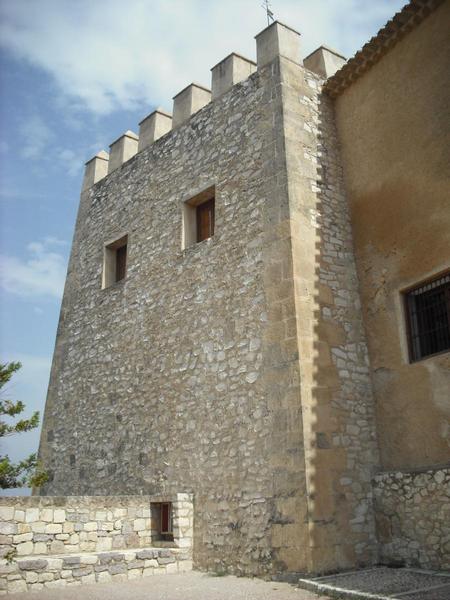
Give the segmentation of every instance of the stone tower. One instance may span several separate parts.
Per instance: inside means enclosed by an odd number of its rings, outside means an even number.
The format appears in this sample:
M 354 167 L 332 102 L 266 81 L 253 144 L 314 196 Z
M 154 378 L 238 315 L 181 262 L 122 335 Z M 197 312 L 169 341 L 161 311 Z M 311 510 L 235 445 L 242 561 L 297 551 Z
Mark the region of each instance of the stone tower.
M 212 91 L 193 83 L 174 97 L 173 114 L 157 109 L 140 123 L 139 136 L 129 131 L 87 163 L 60 318 L 39 454 L 52 476 L 43 493 L 52 495 L 194 493 L 194 562 L 198 568 L 223 569 L 239 574 L 265 575 L 281 571 L 327 571 L 374 563 L 378 555 L 371 481 L 380 464 L 376 432 L 374 398 L 354 250 L 349 204 L 345 191 L 332 83 L 322 88 L 325 79 L 339 83 L 345 59 L 324 45 L 302 62 L 299 33 L 277 21 L 256 36 L 257 64 L 233 52 L 212 69 Z

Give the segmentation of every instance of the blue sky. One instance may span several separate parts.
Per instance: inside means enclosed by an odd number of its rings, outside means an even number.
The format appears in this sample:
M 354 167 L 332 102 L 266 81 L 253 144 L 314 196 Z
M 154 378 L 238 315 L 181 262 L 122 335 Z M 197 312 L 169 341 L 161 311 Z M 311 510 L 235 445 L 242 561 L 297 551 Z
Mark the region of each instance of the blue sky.
M 210 68 L 233 50 L 254 59 L 255 51 L 254 35 L 265 27 L 265 16 L 259 0 L 108 0 L 0 0 L 0 240 L 0 353 L 2 361 L 20 360 L 24 366 L 9 387 L 9 395 L 26 403 L 28 409 L 43 411 L 65 273 L 75 221 L 84 163 L 129 128 L 137 133 L 139 121 L 159 105 L 171 112 L 172 97 L 193 80 L 210 86 Z M 323 43 L 350 57 L 405 3 L 395 0 L 272 0 L 275 17 L 302 32 L 303 57 Z M 0 451 L 17 460 L 38 448 L 39 431 L 2 440 Z

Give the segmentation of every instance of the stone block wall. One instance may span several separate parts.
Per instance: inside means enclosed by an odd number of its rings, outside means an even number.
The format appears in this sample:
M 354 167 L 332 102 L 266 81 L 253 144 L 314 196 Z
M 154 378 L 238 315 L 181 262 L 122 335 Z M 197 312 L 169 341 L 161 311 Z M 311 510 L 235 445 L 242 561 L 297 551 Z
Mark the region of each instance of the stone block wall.
M 18 556 L 33 555 L 47 555 L 98 552 L 129 548 L 144 548 L 155 544 L 154 534 L 157 528 L 151 519 L 151 504 L 166 501 L 172 502 L 173 511 L 174 547 L 192 548 L 193 518 L 192 500 L 186 493 L 162 498 L 158 497 L 140 496 L 106 497 L 102 496 L 82 497 L 0 497 L 0 556 L 15 550 Z
M 385 563 L 444 570 L 450 570 L 450 467 L 419 471 L 399 471 L 380 473 L 374 479 L 374 488 L 377 528 L 380 550 L 380 560 Z
M 78 555 L 65 555 L 30 557 L 22 557 L 10 563 L 0 560 L 0 595 L 29 591 L 38 591 L 43 589 L 60 588 L 69 586 L 130 580 L 157 574 L 184 572 L 192 570 L 192 563 L 191 556 L 186 551 L 175 548 L 149 548 L 145 549 L 124 549 L 107 553 L 82 553 Z
M 378 467 L 378 455 L 373 398 L 365 333 L 360 308 L 360 299 L 352 239 L 352 232 L 332 102 L 322 91 L 323 81 L 316 75 L 291 61 L 280 60 L 283 99 L 285 149 L 287 165 L 295 308 L 297 324 L 297 342 L 300 370 L 304 457 L 306 479 L 309 565 L 310 571 L 323 572 L 373 564 L 377 559 L 371 480 Z
M 192 569 L 193 513 L 192 495 L 182 493 L 161 497 L 150 496 L 93 497 L 0 497 L 0 594 L 109 581 L 133 579 L 154 574 L 186 571 Z M 162 542 L 158 538 L 158 527 L 154 517 L 154 509 L 162 502 L 171 502 L 173 519 L 173 541 Z
M 163 494 L 182 489 L 196 494 L 194 563 L 199 567 L 248 574 L 265 574 L 272 569 L 271 531 L 273 522 L 300 516 L 304 497 L 303 470 L 298 366 L 291 298 L 292 280 L 286 249 L 289 235 L 282 129 L 273 127 L 274 115 L 281 120 L 280 90 L 278 74 L 268 65 L 192 116 L 190 120 L 153 143 L 82 194 L 62 307 L 39 455 L 51 477 L 43 492 L 47 494 Z M 183 202 L 215 185 L 215 232 L 212 238 L 182 249 Z M 127 277 L 104 290 L 101 286 L 104 242 L 128 234 Z M 290 513 L 288 517 L 273 508 L 274 493 Z M 305 566 L 300 554 L 287 553 L 295 569 Z M 292 534 L 298 545 L 304 544 L 304 537 Z

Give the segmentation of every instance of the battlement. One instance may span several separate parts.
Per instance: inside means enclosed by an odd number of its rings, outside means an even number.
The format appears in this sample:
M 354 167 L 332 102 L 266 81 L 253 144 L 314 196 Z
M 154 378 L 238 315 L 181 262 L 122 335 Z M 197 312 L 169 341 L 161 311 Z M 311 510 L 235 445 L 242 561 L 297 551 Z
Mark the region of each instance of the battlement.
M 84 191 L 117 169 L 134 156 L 171 131 L 187 123 L 191 117 L 211 102 L 218 100 L 235 85 L 245 80 L 258 70 L 270 63 L 279 56 L 300 64 L 324 78 L 332 76 L 345 62 L 345 58 L 325 46 L 321 46 L 302 62 L 300 56 L 300 33 L 279 21 L 275 21 L 255 36 L 257 62 L 233 52 L 211 68 L 211 89 L 197 83 L 192 83 L 173 96 L 173 115 L 158 107 L 139 123 L 139 136 L 129 130 L 111 144 L 109 154 L 103 150 L 87 162 L 82 189 Z

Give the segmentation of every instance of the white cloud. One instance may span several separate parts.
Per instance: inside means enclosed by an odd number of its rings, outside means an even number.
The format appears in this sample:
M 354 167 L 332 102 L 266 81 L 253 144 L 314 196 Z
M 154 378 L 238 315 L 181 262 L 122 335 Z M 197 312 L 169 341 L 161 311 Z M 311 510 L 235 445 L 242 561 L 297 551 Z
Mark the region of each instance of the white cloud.
M 63 255 L 48 248 L 55 243 L 43 240 L 45 242 L 33 242 L 27 245 L 27 259 L 4 255 L 0 256 L 0 285 L 7 292 L 24 297 L 34 297 L 48 296 L 60 299 L 62 295 L 66 271 L 66 261 Z
M 65 170 L 69 176 L 74 176 L 78 175 L 82 168 L 85 162 L 84 158 L 84 153 L 77 153 L 70 149 L 62 149 L 64 150 L 59 150 L 58 155 L 60 161 Z
M 21 124 L 20 131 L 23 141 L 23 145 L 21 153 L 24 158 L 35 159 L 40 159 L 46 156 L 48 146 L 53 138 L 53 133 L 39 115 L 32 115 Z
M 18 2 L 4 2 L 0 4 L 0 39 L 4 48 L 53 76 L 61 91 L 60 106 L 88 109 L 98 114 L 106 114 L 118 108 L 151 107 L 159 103 L 170 109 L 171 97 L 192 80 L 209 84 L 209 69 L 231 51 L 237 51 L 254 58 L 255 50 L 254 35 L 265 26 L 265 16 L 258 0 L 189 0 L 126 0 L 111 0 L 107 3 L 89 0 L 39 0 L 22 0 Z M 302 31 L 304 56 L 323 42 L 347 54 L 353 54 L 403 4 L 405 0 L 303 0 L 278 0 L 274 5 L 275 17 Z

